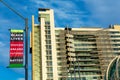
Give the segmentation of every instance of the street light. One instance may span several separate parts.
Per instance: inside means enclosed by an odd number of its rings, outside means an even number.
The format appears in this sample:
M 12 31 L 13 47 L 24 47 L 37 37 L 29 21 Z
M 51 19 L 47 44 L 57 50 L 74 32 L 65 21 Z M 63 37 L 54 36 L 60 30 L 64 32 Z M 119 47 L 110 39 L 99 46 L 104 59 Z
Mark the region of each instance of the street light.
M 2 3 L 8 8 L 21 18 L 25 21 L 25 67 L 24 65 L 25 71 L 25 80 L 28 80 L 28 18 L 23 17 L 23 16 L 14 9 L 12 8 L 6 3 L 2 0 L 0 0 L 1 4 Z

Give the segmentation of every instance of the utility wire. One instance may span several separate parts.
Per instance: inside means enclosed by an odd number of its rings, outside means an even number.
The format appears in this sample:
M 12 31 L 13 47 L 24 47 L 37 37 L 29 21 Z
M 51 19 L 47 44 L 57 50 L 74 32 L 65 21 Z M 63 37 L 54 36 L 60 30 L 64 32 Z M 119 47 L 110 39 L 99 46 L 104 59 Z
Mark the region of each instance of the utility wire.
M 15 13 L 20 17 L 25 20 L 26 18 L 23 17 L 20 13 L 16 11 L 7 4 L 2 0 L 0 0 L 1 4 L 2 3 L 11 10 Z

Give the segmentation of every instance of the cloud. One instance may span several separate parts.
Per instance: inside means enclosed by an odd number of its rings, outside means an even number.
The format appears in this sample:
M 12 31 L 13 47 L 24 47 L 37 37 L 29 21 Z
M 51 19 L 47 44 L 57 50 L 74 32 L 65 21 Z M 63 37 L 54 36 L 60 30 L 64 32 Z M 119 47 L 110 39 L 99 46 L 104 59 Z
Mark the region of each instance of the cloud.
M 49 1 L 36 0 L 31 0 L 32 3 L 36 5 L 33 7 L 40 7 L 38 6 L 46 7 L 49 3 L 48 4 Z
M 91 1 L 87 0 L 84 0 L 84 1 L 86 5 L 87 10 L 91 13 L 91 14 L 89 18 L 94 21 L 95 24 L 104 25 L 104 28 L 106 25 L 106 27 L 110 24 L 119 24 L 120 22 L 119 23 L 120 15 L 119 17 L 120 11 L 119 12 L 118 7 L 120 7 L 120 0 L 112 1 L 114 0 L 96 0 L 98 1 L 94 0 L 89 0 Z
M 0 47 L 2 47 L 6 45 L 2 42 L 0 42 Z
M 120 7 L 120 0 L 112 1 L 114 0 L 73 0 L 75 1 L 71 0 L 59 0 L 51 1 L 53 0 L 48 1 L 38 0 L 31 0 L 35 5 L 36 8 L 42 7 L 46 8 L 50 8 L 54 9 L 55 13 L 55 21 L 57 26 L 59 26 L 63 27 L 63 25 L 69 24 L 69 25 L 78 27 L 79 26 L 97 26 L 108 27 L 109 24 L 119 24 L 120 22 L 119 23 L 120 15 L 119 17 L 120 11 L 120 10 L 117 9 Z
M 16 80 L 26 80 L 23 78 L 19 78 Z
M 54 9 L 55 17 L 55 23 L 57 26 L 61 26 L 62 27 L 66 25 L 67 24 L 73 26 L 81 26 L 79 25 L 83 22 L 80 20 L 83 20 L 81 19 L 88 16 L 86 11 L 82 10 L 79 10 L 79 8 L 77 4 L 77 0 L 71 1 L 73 0 L 64 0 L 66 1 L 61 0 L 49 1 L 35 0 L 31 0 L 37 8 L 42 7 L 46 8 L 50 8 Z M 78 20 L 80 21 L 77 21 Z

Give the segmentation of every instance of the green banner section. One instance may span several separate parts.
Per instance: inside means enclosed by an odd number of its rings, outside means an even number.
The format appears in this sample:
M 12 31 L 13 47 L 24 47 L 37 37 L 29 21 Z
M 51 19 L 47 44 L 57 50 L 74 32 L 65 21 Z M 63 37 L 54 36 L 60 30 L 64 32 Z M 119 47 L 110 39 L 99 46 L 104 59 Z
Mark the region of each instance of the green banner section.
M 25 31 L 23 30 L 19 30 L 11 29 L 10 32 L 19 33 L 23 33 Z
M 11 64 L 7 67 L 10 68 L 23 68 L 25 66 L 22 64 Z

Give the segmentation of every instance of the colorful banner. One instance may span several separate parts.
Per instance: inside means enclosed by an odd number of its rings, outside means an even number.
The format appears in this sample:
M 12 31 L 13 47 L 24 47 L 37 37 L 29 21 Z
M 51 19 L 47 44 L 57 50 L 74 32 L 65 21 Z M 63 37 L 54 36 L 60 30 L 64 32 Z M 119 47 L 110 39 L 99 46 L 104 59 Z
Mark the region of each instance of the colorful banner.
M 22 30 L 12 30 L 11 28 L 10 33 L 10 63 L 9 67 L 12 68 L 24 67 L 23 66 L 23 62 L 24 48 L 24 31 Z

